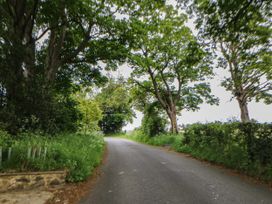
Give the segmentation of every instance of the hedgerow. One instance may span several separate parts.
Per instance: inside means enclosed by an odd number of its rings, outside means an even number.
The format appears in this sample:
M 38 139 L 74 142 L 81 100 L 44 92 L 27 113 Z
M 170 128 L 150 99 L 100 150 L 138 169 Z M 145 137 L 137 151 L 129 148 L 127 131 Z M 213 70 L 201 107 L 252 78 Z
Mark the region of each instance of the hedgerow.
M 180 148 L 179 151 L 190 153 L 194 156 L 217 163 L 236 169 L 243 171 L 251 175 L 261 177 L 266 180 L 272 180 L 272 124 L 246 123 L 224 123 L 214 122 L 216 123 L 202 124 L 194 124 L 187 127 L 184 134 L 184 139 Z

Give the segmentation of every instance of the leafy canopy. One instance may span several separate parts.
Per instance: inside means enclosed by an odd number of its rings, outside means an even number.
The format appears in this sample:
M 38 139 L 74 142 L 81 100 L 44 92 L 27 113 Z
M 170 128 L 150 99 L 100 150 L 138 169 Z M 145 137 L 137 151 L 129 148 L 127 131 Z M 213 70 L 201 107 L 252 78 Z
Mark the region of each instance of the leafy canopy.
M 197 109 L 199 104 L 203 102 L 203 97 L 207 99 L 211 103 L 215 102 L 214 98 L 210 95 L 210 89 L 207 83 L 203 82 L 199 83 L 197 82 L 204 80 L 206 76 L 212 75 L 212 71 L 209 65 L 209 59 L 207 54 L 200 46 L 188 27 L 184 26 L 187 17 L 183 14 L 179 14 L 172 6 L 167 6 L 162 9 L 155 12 L 140 19 L 135 19 L 132 25 L 138 35 L 134 48 L 129 57 L 130 63 L 133 69 L 132 75 L 130 80 L 141 88 L 151 93 L 161 102 L 164 107 L 168 105 L 168 100 L 172 100 L 180 110 L 185 109 Z
M 265 103 L 272 103 L 272 57 L 271 43 L 272 25 L 271 18 L 272 2 L 268 0 L 259 1 L 255 0 L 231 0 L 227 1 L 221 0 L 212 1 L 206 0 L 192 0 L 185 3 L 191 2 L 190 8 L 196 15 L 196 21 L 199 34 L 202 38 L 211 40 L 215 47 L 221 51 L 222 55 L 219 59 L 219 66 L 225 68 L 229 69 L 231 76 L 226 78 L 222 84 L 228 90 L 232 92 L 234 96 L 240 98 L 239 100 L 250 101 L 254 99 L 257 101 L 264 100 Z

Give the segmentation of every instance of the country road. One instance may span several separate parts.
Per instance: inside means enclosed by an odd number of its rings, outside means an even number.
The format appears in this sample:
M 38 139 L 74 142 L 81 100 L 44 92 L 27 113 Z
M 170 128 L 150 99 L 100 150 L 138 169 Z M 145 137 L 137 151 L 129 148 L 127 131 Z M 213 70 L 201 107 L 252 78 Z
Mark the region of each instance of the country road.
M 106 138 L 108 145 L 109 154 L 106 162 L 102 169 L 102 175 L 97 182 L 89 195 L 81 200 L 80 204 L 214 204 L 262 204 L 272 204 L 272 191 L 264 186 L 252 183 L 232 174 L 228 171 L 196 160 L 177 153 L 171 152 L 158 148 L 136 143 L 128 140 L 116 138 Z

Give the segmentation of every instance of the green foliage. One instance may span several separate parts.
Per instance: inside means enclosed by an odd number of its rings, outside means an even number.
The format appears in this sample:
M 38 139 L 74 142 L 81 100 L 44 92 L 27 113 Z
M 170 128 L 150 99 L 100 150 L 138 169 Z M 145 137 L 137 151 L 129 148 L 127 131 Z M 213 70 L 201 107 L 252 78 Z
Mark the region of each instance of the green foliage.
M 78 118 L 78 111 L 75 109 L 76 105 L 69 95 L 74 92 L 74 83 L 86 86 L 106 82 L 106 77 L 101 75 L 101 61 L 109 68 L 116 68 L 117 64 L 124 60 L 128 47 L 127 21 L 116 17 L 119 10 L 124 10 L 120 1 L 105 0 L 92 1 L 80 0 L 76 1 L 50 0 L 41 1 L 29 0 L 30 1 L 6 2 L 0 1 L 0 98 L 0 121 L 10 133 L 17 134 L 22 127 L 30 130 L 38 128 L 51 133 L 55 130 L 75 130 Z M 37 119 L 35 124 L 29 122 L 32 116 Z
M 213 100 L 209 95 L 209 86 L 205 83 L 197 83 L 213 73 L 208 65 L 209 59 L 207 53 L 200 46 L 189 28 L 184 25 L 186 19 L 186 15 L 179 15 L 177 11 L 173 7 L 169 6 L 149 16 L 146 16 L 142 21 L 138 19 L 137 24 L 135 26 L 135 31 L 140 32 L 139 38 L 129 58 L 133 71 L 131 81 L 141 88 L 146 92 L 153 94 L 159 100 L 168 97 L 177 102 L 177 109 L 197 109 L 198 104 L 203 102 L 202 97 Z M 189 82 L 194 82 L 196 85 L 189 85 Z
M 199 36 L 205 41 L 209 40 L 215 52 L 221 50 L 221 55 L 216 54 L 218 61 L 218 66 L 228 70 L 230 74 L 222 83 L 226 90 L 231 92 L 233 96 L 239 103 L 241 111 L 241 120 L 244 122 L 249 122 L 249 115 L 247 109 L 247 103 L 253 100 L 258 102 L 262 100 L 269 105 L 272 101 L 272 96 L 271 92 L 272 86 L 272 57 L 271 42 L 272 30 L 271 17 L 272 3 L 268 0 L 259 1 L 255 0 L 250 1 L 246 0 L 217 0 L 213 1 L 207 0 L 187 0 L 183 2 L 186 7 L 194 11 L 196 19 L 196 25 L 199 30 Z
M 152 137 L 162 133 L 166 131 L 166 128 L 167 120 L 165 116 L 166 115 L 161 114 L 161 109 L 158 102 L 154 102 L 151 104 L 146 105 L 144 112 L 144 116 L 142 120 L 142 124 L 141 127 L 144 133 L 144 134 L 148 135 Z
M 7 134 L 9 133 L 0 129 L 0 147 L 6 147 L 10 145 L 11 145 L 12 141 L 12 138 L 10 134 Z
M 177 133 L 178 129 L 176 117 L 181 111 L 186 109 L 191 110 L 197 110 L 200 104 L 206 100 L 209 103 L 213 104 L 217 102 L 216 98 L 211 95 L 211 91 L 208 83 L 203 82 L 207 77 L 212 75 L 212 70 L 209 64 L 209 55 L 200 45 L 189 28 L 185 26 L 187 16 L 178 12 L 173 6 L 168 5 L 159 9 L 152 13 L 148 13 L 141 18 L 133 20 L 132 29 L 135 33 L 139 33 L 137 36 L 137 40 L 133 45 L 133 49 L 129 56 L 129 62 L 133 70 L 130 80 L 135 85 L 142 89 L 149 94 L 159 102 L 171 121 L 172 131 Z
M 98 123 L 102 118 L 102 111 L 99 106 L 98 102 L 93 99 L 89 99 L 87 98 L 88 96 L 85 92 L 81 93 L 81 92 L 77 94 L 76 93 L 75 97 L 79 104 L 78 103 L 78 108 L 82 116 L 82 118 L 79 122 L 80 128 L 81 126 L 82 131 L 86 132 L 88 131 L 92 132 L 94 131 L 98 131 L 99 129 Z
M 161 107 L 160 103 L 156 100 L 154 100 L 154 98 L 151 93 L 145 91 L 145 90 L 138 86 L 133 86 L 131 87 L 130 88 L 130 95 L 132 99 L 132 104 L 135 109 L 139 111 L 143 112 L 144 116 L 142 120 L 142 123 L 141 128 L 145 135 L 154 136 L 164 132 L 166 131 L 167 119 L 162 107 Z
M 183 135 L 181 134 L 163 134 L 159 135 L 150 139 L 148 142 L 148 144 L 158 146 L 164 146 L 172 148 L 170 149 L 178 150 L 178 149 L 180 146 L 181 142 L 183 139 Z
M 170 134 L 164 133 L 151 137 L 150 136 L 145 134 L 141 129 L 137 129 L 139 130 L 135 130 L 126 134 L 119 135 L 115 135 L 117 136 L 133 140 L 139 142 L 151 145 L 160 146 L 165 146 L 170 147 L 175 150 L 177 151 L 180 149 L 182 142 L 183 138 L 183 134 Z
M 110 80 L 109 84 L 101 90 L 101 92 L 95 98 L 99 105 L 102 111 L 103 117 L 99 124 L 102 131 L 106 134 L 115 133 L 120 132 L 127 122 L 131 121 L 134 114 L 132 108 L 130 95 L 125 83 L 122 78 L 117 81 Z
M 14 171 L 40 171 L 63 170 L 67 170 L 68 172 L 67 181 L 74 182 L 85 180 L 90 175 L 92 171 L 99 163 L 101 159 L 104 148 L 104 144 L 103 135 L 95 133 L 87 134 L 65 134 L 52 137 L 30 133 L 25 133 L 20 135 L 15 139 L 12 140 L 12 144 L 8 144 L 10 140 L 5 135 L 1 133 L 1 140 L 4 145 L 4 162 L 0 168 L 1 172 Z M 34 158 L 27 158 L 27 154 L 29 147 L 38 149 L 42 147 L 42 156 Z M 5 159 L 7 155 L 7 147 L 12 147 L 12 156 L 10 162 Z M 48 150 L 45 158 L 43 157 L 45 148 Z
M 203 124 L 195 124 L 191 125 L 185 129 L 183 144 L 180 149 L 180 151 L 189 153 L 197 157 L 214 162 L 225 165 L 229 167 L 237 169 L 262 178 L 268 180 L 272 179 L 271 169 L 272 159 L 272 153 L 271 149 L 272 141 L 272 124 L 244 123 L 227 123 L 223 124 L 218 122 L 217 123 Z
M 240 171 L 259 178 L 266 181 L 272 181 L 272 175 L 271 171 L 272 167 L 272 153 L 271 149 L 272 143 L 272 124 L 246 123 L 241 123 L 237 122 L 227 123 L 213 122 L 215 123 L 201 124 L 193 124 L 186 127 L 183 134 L 162 134 L 152 137 L 144 134 L 142 130 L 137 130 L 120 136 L 139 142 L 159 146 L 168 146 L 172 149 L 179 152 L 187 153 L 197 158 L 203 159 L 214 163 L 221 164 L 230 168 L 236 169 Z
M 117 134 L 116 136 L 127 138 L 138 142 L 147 143 L 149 141 L 150 137 L 144 134 L 142 130 L 140 129 L 135 129 L 137 130 L 132 130 L 134 131 L 129 132 L 126 134 Z

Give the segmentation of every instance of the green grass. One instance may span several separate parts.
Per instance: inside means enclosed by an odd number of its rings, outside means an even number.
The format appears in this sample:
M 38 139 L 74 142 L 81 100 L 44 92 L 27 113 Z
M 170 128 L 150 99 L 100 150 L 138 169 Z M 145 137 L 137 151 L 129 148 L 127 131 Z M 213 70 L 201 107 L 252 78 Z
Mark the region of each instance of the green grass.
M 183 134 L 161 134 L 153 137 L 149 137 L 144 134 L 141 130 L 136 130 L 125 134 L 117 134 L 113 136 L 117 137 L 126 138 L 134 141 L 151 145 L 158 146 L 166 146 L 177 151 L 178 151 L 181 145 L 183 138 Z
M 79 134 L 81 133 L 73 134 L 64 134 L 53 137 L 43 136 L 29 133 L 25 134 L 21 135 L 15 139 L 8 138 L 7 135 L 4 135 L 0 145 L 4 146 L 3 157 L 8 157 L 7 156 L 8 146 L 12 146 L 12 156 L 10 161 L 4 158 L 0 171 L 3 172 L 14 171 L 18 172 L 27 171 L 41 171 L 64 170 L 68 171 L 67 181 L 72 182 L 83 181 L 89 176 L 94 168 L 100 163 L 104 149 L 105 144 L 104 143 L 103 135 L 97 133 Z M 27 158 L 29 146 L 37 149 L 42 148 L 42 155 L 45 155 L 45 159 L 43 156 L 34 158 Z M 43 154 L 46 148 L 47 153 Z M 9 144 L 4 147 L 8 142 Z

